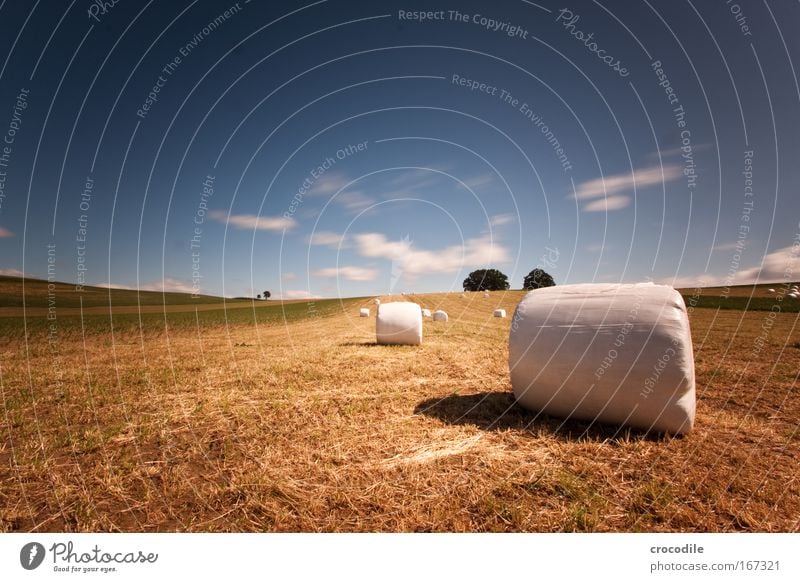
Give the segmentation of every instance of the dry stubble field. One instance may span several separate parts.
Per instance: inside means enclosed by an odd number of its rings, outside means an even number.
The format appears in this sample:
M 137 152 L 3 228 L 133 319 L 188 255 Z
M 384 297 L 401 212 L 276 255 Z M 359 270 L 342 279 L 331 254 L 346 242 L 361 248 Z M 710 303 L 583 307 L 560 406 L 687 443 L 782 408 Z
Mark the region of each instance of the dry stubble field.
M 22 333 L 4 333 L 0 342 L 0 531 L 731 531 L 797 531 L 800 526 L 800 442 L 797 388 L 800 341 L 797 313 L 778 313 L 760 353 L 757 341 L 770 312 L 695 309 L 691 315 L 698 383 L 697 429 L 685 438 L 672 439 L 538 416 L 513 405 L 507 367 L 507 333 L 520 291 L 462 298 L 458 294 L 394 297 L 449 311 L 450 323 L 426 322 L 422 347 L 374 345 L 374 308 L 369 299 L 351 301 L 323 316 L 263 325 L 200 320 L 164 331 L 157 326 L 109 331 L 62 320 L 55 359 L 44 328 L 30 328 L 27 346 Z M 496 306 L 508 309 L 508 320 L 491 318 Z M 371 307 L 373 318 L 358 318 L 359 306 Z

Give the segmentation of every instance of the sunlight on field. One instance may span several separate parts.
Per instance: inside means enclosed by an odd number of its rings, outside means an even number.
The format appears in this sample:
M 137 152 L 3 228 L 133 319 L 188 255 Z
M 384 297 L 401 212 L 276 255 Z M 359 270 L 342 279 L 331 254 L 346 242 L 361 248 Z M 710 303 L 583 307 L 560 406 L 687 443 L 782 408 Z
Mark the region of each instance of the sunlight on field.
M 19 318 L 4 318 L 0 352 L 3 445 L 0 449 L 0 530 L 221 531 L 518 531 L 668 531 L 789 530 L 797 527 L 800 493 L 796 470 L 800 454 L 800 404 L 795 395 L 800 349 L 797 314 L 695 309 L 691 315 L 698 384 L 697 430 L 681 440 L 647 437 L 632 431 L 538 416 L 514 405 L 508 377 L 507 338 L 514 310 L 522 291 L 460 295 L 456 293 L 380 298 L 416 301 L 426 308 L 447 310 L 449 323 L 425 321 L 422 346 L 376 346 L 372 298 L 295 303 L 264 315 L 247 310 L 184 313 L 155 315 L 140 328 L 137 315 L 128 315 L 112 333 L 106 318 L 60 320 L 58 340 L 49 343 L 45 326 L 29 325 L 27 343 Z M 508 319 L 491 317 L 497 307 L 507 309 Z M 372 317 L 359 318 L 359 307 L 371 307 Z

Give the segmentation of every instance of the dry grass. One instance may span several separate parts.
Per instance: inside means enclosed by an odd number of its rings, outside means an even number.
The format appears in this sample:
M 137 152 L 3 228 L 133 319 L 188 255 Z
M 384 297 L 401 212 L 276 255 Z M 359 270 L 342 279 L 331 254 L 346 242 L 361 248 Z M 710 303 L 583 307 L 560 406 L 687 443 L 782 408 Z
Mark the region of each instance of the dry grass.
M 375 346 L 373 318 L 358 318 L 358 303 L 339 315 L 297 321 L 287 325 L 181 328 L 170 332 L 73 334 L 59 344 L 55 359 L 45 337 L 0 340 L 0 482 L 0 530 L 13 531 L 640 531 L 797 531 L 800 517 L 798 360 L 797 314 L 777 315 L 760 352 L 755 346 L 770 313 L 695 309 L 692 318 L 698 377 L 698 429 L 683 439 L 658 439 L 631 432 L 537 416 L 513 405 L 507 370 L 507 334 L 511 319 L 493 319 L 492 309 L 503 306 L 511 314 L 522 293 L 512 292 L 485 299 L 480 294 L 405 296 L 433 309 L 441 306 L 451 314 L 449 323 L 426 322 L 422 347 Z

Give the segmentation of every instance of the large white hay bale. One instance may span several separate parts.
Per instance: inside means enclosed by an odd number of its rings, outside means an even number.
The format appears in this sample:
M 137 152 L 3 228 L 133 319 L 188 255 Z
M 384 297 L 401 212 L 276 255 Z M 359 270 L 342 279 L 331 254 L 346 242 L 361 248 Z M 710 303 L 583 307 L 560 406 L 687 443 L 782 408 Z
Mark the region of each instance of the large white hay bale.
M 769 290 L 768 288 L 768 292 L 773 293 L 775 292 L 775 289 L 774 288 L 770 288 Z
M 373 300 L 373 304 L 378 305 L 382 304 L 381 303 L 380 299 L 376 298 Z
M 385 344 L 420 345 L 422 341 L 422 313 L 419 304 L 408 302 L 393 302 L 382 304 L 378 312 L 376 323 L 377 343 Z
M 360 317 L 369 317 L 370 313 L 370 310 L 367 308 L 361 308 L 360 311 Z
M 494 317 L 501 318 L 505 318 L 506 316 L 506 310 L 504 309 L 495 309 L 494 312 Z
M 422 309 L 422 316 L 425 317 L 431 317 L 431 311 L 428 309 Z
M 445 311 L 441 310 L 436 310 L 433 314 L 433 320 L 436 321 L 442 321 L 446 322 L 449 318 L 447 313 Z
M 519 304 L 513 318 L 509 340 L 509 362 L 513 391 L 518 402 L 527 408 L 564 418 L 575 418 L 631 426 L 657 432 L 686 433 L 692 430 L 695 416 L 695 377 L 691 335 L 684 299 L 671 287 L 647 283 L 630 285 L 608 284 L 569 285 L 544 288 L 529 292 Z

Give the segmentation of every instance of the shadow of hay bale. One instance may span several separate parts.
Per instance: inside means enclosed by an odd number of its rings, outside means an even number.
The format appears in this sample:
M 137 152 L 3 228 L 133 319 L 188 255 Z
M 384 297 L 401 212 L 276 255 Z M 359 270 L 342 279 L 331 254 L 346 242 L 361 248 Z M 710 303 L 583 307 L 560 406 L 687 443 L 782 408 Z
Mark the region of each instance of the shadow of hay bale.
M 608 441 L 614 443 L 645 440 L 660 441 L 666 439 L 663 435 L 647 433 L 636 429 L 593 423 L 589 421 L 571 420 L 566 421 L 543 414 L 537 414 L 518 405 L 511 392 L 483 392 L 478 394 L 463 395 L 455 394 L 442 398 L 430 398 L 420 402 L 415 408 L 415 414 L 420 414 L 434 418 L 449 424 L 474 426 L 484 431 L 501 431 L 514 430 L 538 436 L 552 436 L 565 440 L 579 440 Z

